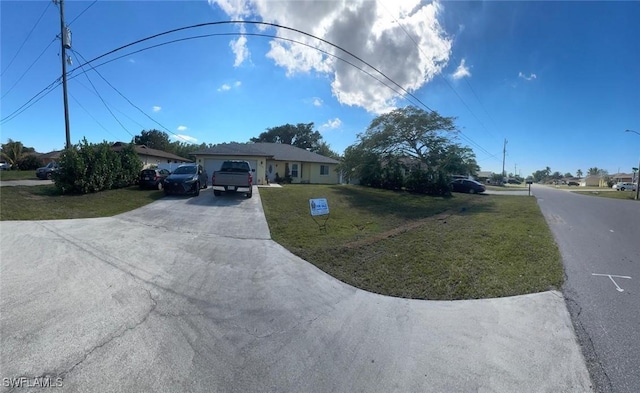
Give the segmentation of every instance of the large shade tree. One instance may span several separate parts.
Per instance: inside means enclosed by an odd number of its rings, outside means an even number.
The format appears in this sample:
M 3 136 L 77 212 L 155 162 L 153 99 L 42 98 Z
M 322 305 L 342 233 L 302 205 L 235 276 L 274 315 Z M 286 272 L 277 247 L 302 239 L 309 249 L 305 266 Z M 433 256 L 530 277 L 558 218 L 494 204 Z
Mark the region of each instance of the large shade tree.
M 425 175 L 415 177 L 422 179 L 435 179 L 446 186 L 446 176 L 453 174 L 475 174 L 479 169 L 473 151 L 469 148 L 455 143 L 452 138 L 457 130 L 452 117 L 444 117 L 436 112 L 427 112 L 412 105 L 376 117 L 364 133 L 358 135 L 359 142 L 346 149 L 341 167 L 342 171 L 349 177 L 358 178 L 365 184 L 374 185 L 377 179 L 368 177 L 375 174 L 378 165 L 383 168 L 396 163 L 396 159 L 400 160 L 409 172 L 424 171 Z M 374 165 L 371 157 L 377 157 L 378 164 Z M 439 187 L 437 192 L 441 192 L 447 187 Z
M 261 142 L 274 143 L 280 143 L 287 144 L 311 151 L 316 152 L 322 145 L 322 136 L 318 131 L 314 131 L 314 122 L 309 123 L 298 123 L 297 125 L 287 124 L 275 127 L 269 128 L 258 136 L 250 139 L 250 142 L 257 143 Z

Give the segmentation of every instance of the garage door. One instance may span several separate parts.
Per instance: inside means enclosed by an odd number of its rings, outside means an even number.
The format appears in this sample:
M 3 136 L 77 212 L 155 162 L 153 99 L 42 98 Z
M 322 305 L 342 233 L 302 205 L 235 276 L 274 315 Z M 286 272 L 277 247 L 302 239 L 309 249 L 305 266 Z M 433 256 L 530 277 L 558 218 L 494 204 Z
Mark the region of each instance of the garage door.
M 232 158 L 228 159 L 204 159 L 204 167 L 208 175 L 210 180 L 214 172 L 219 170 L 223 162 L 227 160 L 234 160 Z M 252 169 L 257 169 L 257 160 L 245 160 L 248 161 Z M 254 179 L 254 184 L 257 184 L 256 174 L 253 171 Z

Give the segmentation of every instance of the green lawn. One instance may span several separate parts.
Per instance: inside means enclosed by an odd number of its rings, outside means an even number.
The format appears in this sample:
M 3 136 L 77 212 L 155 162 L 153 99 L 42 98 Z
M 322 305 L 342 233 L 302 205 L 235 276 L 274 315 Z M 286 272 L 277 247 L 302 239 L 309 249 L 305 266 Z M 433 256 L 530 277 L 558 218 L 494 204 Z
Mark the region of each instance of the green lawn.
M 634 200 L 636 192 L 632 191 L 610 191 L 608 190 L 603 192 L 597 191 L 572 191 L 575 193 L 583 195 L 587 195 L 604 197 L 617 199 Z
M 151 190 L 142 190 L 137 187 L 132 187 L 83 195 L 60 195 L 53 185 L 44 185 L 40 186 L 6 186 L 0 187 L 0 220 L 36 220 L 82 218 L 101 217 L 116 215 L 145 205 L 165 196 L 161 191 Z
M 35 174 L 35 170 L 24 171 L 18 170 L 8 170 L 4 171 L 0 171 L 0 181 L 15 180 L 25 180 L 32 179 L 36 180 L 38 179 Z
M 261 189 L 260 194 L 273 239 L 299 256 L 340 280 L 368 291 L 394 296 L 423 299 L 465 299 L 508 296 L 561 288 L 563 280 L 563 270 L 559 252 L 535 199 L 518 196 L 502 196 L 455 194 L 450 197 L 432 197 L 353 186 L 288 185 L 282 188 Z M 310 216 L 308 199 L 326 197 L 331 211 L 326 230 L 321 232 Z

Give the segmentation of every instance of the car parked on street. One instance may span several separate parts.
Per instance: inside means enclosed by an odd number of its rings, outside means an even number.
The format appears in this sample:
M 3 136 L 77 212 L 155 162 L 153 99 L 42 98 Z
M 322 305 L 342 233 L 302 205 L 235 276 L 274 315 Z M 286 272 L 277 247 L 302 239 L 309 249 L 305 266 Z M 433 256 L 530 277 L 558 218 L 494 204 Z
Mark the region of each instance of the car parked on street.
M 456 179 L 450 183 L 452 187 L 452 191 L 457 192 L 472 193 L 470 194 L 477 193 L 481 193 L 486 190 L 485 186 L 477 181 L 468 179 Z
M 570 181 L 566 184 L 569 186 L 579 186 L 579 183 L 574 181 Z
M 53 176 L 54 173 L 58 172 L 60 168 L 58 164 L 55 162 L 50 162 L 44 167 L 38 168 L 36 171 L 36 176 L 40 179 L 47 179 L 51 180 Z
M 0 161 L 0 170 L 8 170 L 12 168 L 11 164 L 10 164 L 5 161 Z
M 140 172 L 139 179 L 139 184 L 140 188 L 154 188 L 159 190 L 163 189 L 163 180 L 171 174 L 170 170 L 164 169 L 145 169 Z
M 628 190 L 635 191 L 636 189 L 636 184 L 634 183 L 624 182 L 620 182 L 613 185 L 612 188 L 618 191 L 623 191 Z
M 199 195 L 201 189 L 206 189 L 208 186 L 208 176 L 202 165 L 192 164 L 184 164 L 179 166 L 169 175 L 163 180 L 163 187 L 165 195 L 176 194 L 191 194 L 195 196 Z

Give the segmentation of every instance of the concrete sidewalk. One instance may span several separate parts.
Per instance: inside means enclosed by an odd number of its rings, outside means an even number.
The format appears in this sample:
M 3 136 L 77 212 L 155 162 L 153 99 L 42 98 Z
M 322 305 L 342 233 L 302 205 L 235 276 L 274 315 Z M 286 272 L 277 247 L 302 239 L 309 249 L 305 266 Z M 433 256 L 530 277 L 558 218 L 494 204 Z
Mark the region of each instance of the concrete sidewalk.
M 0 288 L 1 378 L 50 376 L 62 378 L 60 391 L 159 392 L 179 391 L 202 392 L 467 392 L 588 392 L 592 388 L 562 295 L 558 291 L 506 298 L 462 301 L 419 301 L 381 296 L 350 287 L 295 256 L 271 240 L 258 193 L 251 199 L 232 196 L 215 199 L 209 189 L 196 198 L 168 197 L 137 210 L 111 218 L 30 222 L 0 222 L 2 284 Z
M 29 186 L 50 185 L 55 183 L 51 180 L 43 180 L 28 179 L 24 180 L 12 180 L 0 181 L 0 187 L 7 186 Z

